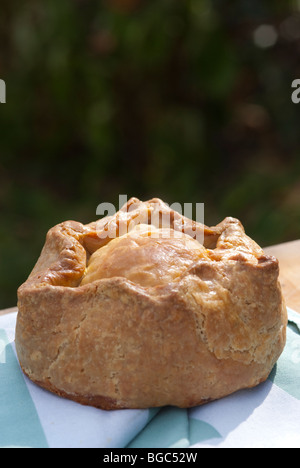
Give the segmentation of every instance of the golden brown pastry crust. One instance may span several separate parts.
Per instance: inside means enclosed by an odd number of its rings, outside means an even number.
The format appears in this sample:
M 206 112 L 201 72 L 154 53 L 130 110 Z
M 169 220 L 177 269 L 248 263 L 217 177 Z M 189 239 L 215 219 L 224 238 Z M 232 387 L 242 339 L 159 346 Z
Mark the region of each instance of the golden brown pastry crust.
M 285 345 L 287 315 L 278 278 L 278 262 L 274 257 L 266 256 L 261 248 L 246 235 L 240 221 L 228 217 L 216 227 L 209 228 L 181 216 L 157 198 L 144 203 L 132 198 L 115 216 L 85 225 L 72 221 L 61 223 L 49 231 L 40 257 L 28 279 L 18 290 L 18 313 L 16 331 L 16 349 L 23 372 L 33 381 L 51 391 L 81 403 L 106 409 L 154 407 L 168 405 L 191 407 L 225 396 L 242 388 L 253 387 L 267 378 Z M 157 228 L 164 227 L 164 215 L 171 219 L 171 228 L 192 236 L 203 233 L 203 254 L 181 271 L 174 281 L 155 283 L 147 287 L 122 276 L 109 276 L 81 284 L 91 257 L 97 250 L 111 241 L 109 236 L 113 229 L 119 234 L 139 223 L 148 224 L 155 209 L 158 214 Z

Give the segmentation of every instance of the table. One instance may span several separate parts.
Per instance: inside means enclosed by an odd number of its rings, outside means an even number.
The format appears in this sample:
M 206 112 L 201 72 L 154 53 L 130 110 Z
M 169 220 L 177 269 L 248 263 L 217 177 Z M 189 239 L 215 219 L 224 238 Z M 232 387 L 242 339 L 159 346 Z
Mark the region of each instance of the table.
M 294 241 L 269 247 L 264 249 L 266 254 L 273 255 L 278 258 L 280 266 L 280 281 L 287 306 L 300 313 L 300 240 Z
M 264 248 L 265 253 L 269 255 L 273 255 L 278 258 L 280 266 L 280 280 L 287 306 L 300 313 L 300 240 L 296 240 L 294 241 Z M 0 315 L 2 315 L 18 311 L 16 307 L 12 307 L 12 308 L 1 310 Z

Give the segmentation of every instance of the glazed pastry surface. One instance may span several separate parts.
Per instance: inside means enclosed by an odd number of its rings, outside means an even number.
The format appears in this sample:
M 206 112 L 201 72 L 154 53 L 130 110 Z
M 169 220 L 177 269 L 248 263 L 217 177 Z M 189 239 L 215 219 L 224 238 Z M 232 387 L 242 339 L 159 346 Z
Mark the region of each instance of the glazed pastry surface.
M 112 240 L 105 246 L 93 253 L 88 263 L 86 273 L 82 280 L 81 286 L 104 278 L 123 277 L 141 286 L 148 287 L 153 287 L 168 284 L 179 279 L 182 274 L 198 260 L 201 258 L 208 258 L 206 250 L 200 243 L 183 233 L 179 233 L 169 229 L 158 229 L 151 225 L 138 225 L 128 233 L 122 236 Z

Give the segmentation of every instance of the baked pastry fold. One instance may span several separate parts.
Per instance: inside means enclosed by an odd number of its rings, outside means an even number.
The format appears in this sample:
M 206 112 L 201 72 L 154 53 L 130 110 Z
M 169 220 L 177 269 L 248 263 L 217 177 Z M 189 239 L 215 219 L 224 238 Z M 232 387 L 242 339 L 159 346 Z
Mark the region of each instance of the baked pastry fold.
M 267 379 L 285 344 L 287 315 L 278 279 L 279 269 L 277 258 L 266 256 L 260 247 L 245 234 L 242 224 L 234 218 L 227 218 L 217 226 L 210 228 L 186 218 L 171 209 L 158 198 L 143 203 L 133 197 L 116 215 L 85 225 L 72 221 L 63 222 L 49 231 L 41 255 L 28 279 L 18 290 L 18 312 L 16 330 L 16 350 L 23 371 L 32 380 L 46 389 L 81 403 L 105 409 L 157 407 L 167 405 L 190 407 L 223 397 L 240 389 L 252 387 Z

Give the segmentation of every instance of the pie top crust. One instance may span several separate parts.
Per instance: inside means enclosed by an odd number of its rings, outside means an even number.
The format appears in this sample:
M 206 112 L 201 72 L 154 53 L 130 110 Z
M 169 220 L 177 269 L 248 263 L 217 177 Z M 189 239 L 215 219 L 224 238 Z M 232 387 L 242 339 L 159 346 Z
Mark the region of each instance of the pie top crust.
M 122 236 L 112 240 L 106 245 L 94 252 L 89 260 L 85 274 L 80 284 L 83 285 L 105 278 L 114 277 L 123 277 L 145 288 L 167 285 L 179 279 L 184 272 L 189 268 L 198 260 L 202 258 L 209 258 L 204 247 L 198 241 L 183 233 L 171 233 L 169 229 L 158 229 L 151 225 L 137 225 L 128 233 Z
M 278 262 L 274 257 L 266 256 L 261 248 L 247 236 L 240 221 L 229 217 L 215 227 L 208 227 L 193 221 L 172 210 L 158 198 L 144 203 L 133 197 L 116 215 L 85 225 L 72 221 L 62 223 L 48 231 L 44 248 L 29 278 L 18 290 L 19 308 L 16 331 L 16 349 L 22 369 L 34 382 L 58 394 L 82 403 L 107 409 L 120 408 L 138 408 L 171 405 L 190 407 L 227 395 L 241 388 L 251 387 L 266 379 L 284 347 L 287 316 L 278 278 Z
M 198 260 L 202 260 L 218 262 L 232 259 L 245 261 L 256 264 L 265 257 L 261 248 L 245 234 L 243 226 L 237 219 L 227 218 L 217 226 L 209 228 L 193 221 L 173 211 L 158 198 L 143 203 L 133 197 L 115 216 L 105 218 L 87 225 L 72 221 L 64 222 L 51 229 L 47 236 L 46 244 L 36 265 L 29 277 L 29 282 L 37 287 L 49 284 L 54 286 L 79 287 L 99 279 L 118 276 L 130 279 L 129 269 L 136 267 L 141 277 L 153 268 L 153 278 L 148 282 L 146 278 L 135 280 L 139 276 L 132 271 L 132 281 L 145 286 L 168 284 L 169 280 L 177 278 Z M 153 224 L 153 218 L 157 225 L 148 224 L 148 219 Z M 173 266 L 173 271 L 169 272 L 169 266 Z M 140 269 L 136 262 L 142 262 Z

